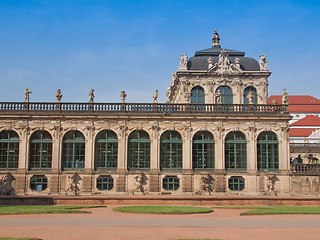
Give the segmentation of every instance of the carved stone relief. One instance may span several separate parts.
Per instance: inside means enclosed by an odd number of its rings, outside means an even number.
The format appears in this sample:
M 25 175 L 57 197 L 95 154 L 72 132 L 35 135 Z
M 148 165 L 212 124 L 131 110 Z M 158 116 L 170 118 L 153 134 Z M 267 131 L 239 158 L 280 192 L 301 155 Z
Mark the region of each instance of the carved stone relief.
M 14 189 L 11 185 L 12 181 L 16 180 L 15 179 L 11 173 L 9 173 L 6 175 L 1 177 L 0 180 L 0 195 L 10 195 L 14 194 Z

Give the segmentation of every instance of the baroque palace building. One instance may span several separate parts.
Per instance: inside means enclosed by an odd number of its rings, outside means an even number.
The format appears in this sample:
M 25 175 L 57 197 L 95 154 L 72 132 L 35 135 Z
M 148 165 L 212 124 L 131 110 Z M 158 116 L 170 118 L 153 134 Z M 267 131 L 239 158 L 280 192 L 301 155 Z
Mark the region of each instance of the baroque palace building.
M 288 112 L 287 95 L 284 90 L 281 104 L 268 104 L 268 77 L 272 74 L 268 71 L 266 56 L 260 55 L 259 62 L 252 58 L 246 57 L 244 52 L 222 49 L 219 42 L 219 34 L 215 32 L 212 39 L 213 47 L 199 51 L 191 58 L 181 54 L 179 70 L 172 74 L 172 81 L 167 91 L 167 103 L 157 103 L 158 92 L 155 91 L 153 103 L 125 103 L 126 93 L 121 93 L 122 103 L 95 103 L 93 89 L 89 94 L 91 100 L 87 103 L 61 103 L 61 91 L 56 92 L 57 102 L 46 103 L 42 102 L 37 103 L 29 101 L 30 90 L 25 90 L 26 102 L 0 102 L 0 194 L 32 195 L 37 194 L 77 194 L 81 195 L 98 194 L 104 195 L 143 194 L 161 194 L 184 195 L 200 194 L 223 195 L 227 194 L 262 195 L 276 194 L 281 195 L 290 194 L 290 178 L 288 122 L 291 118 Z

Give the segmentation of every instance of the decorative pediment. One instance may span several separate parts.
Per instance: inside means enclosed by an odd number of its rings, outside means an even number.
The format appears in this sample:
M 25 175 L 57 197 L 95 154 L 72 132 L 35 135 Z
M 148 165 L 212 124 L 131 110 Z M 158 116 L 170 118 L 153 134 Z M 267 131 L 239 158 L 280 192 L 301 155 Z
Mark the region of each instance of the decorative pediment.
M 229 59 L 229 57 L 226 51 L 223 49 L 220 54 L 219 57 L 218 63 L 213 64 L 213 58 L 211 57 L 208 58 L 208 73 L 213 72 L 215 72 L 219 74 L 230 74 L 236 72 L 240 72 L 242 71 L 240 67 L 240 61 L 237 57 L 235 60 L 235 64 L 231 63 Z

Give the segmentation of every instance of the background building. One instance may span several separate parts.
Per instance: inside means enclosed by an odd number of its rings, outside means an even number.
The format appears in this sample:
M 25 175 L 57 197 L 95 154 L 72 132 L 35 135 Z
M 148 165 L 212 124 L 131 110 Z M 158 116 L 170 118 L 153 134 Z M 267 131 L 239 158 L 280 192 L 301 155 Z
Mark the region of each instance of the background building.
M 276 194 L 285 195 L 290 193 L 289 137 L 288 133 L 290 116 L 286 105 L 268 104 L 268 78 L 270 76 L 265 55 L 260 55 L 259 62 L 246 56 L 244 52 L 222 49 L 219 42 L 220 36 L 216 31 L 213 36 L 213 47 L 196 52 L 194 57 L 188 59 L 187 55 L 181 55 L 179 70 L 172 74 L 172 81 L 167 92 L 167 104 L 157 103 L 157 91 L 154 95 L 154 102 L 149 104 L 125 103 L 126 96 L 125 91 L 121 92 L 122 103 L 94 103 L 93 90 L 88 103 L 61 103 L 61 93 L 58 89 L 56 103 L 34 103 L 29 101 L 29 90 L 26 88 L 26 99 L 24 103 L 10 102 L 0 103 L 0 173 L 3 178 L 2 185 L 12 189 L 17 194 L 173 194 L 181 195 L 202 194 L 244 194 L 255 195 Z

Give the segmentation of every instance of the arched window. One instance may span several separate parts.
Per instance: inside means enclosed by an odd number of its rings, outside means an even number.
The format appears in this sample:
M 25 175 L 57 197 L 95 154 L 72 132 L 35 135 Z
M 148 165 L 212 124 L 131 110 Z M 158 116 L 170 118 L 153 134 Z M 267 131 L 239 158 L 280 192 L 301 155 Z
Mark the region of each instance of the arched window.
M 150 167 L 150 139 L 148 133 L 144 131 L 140 131 L 136 130 L 138 131 L 134 131 L 129 135 L 128 144 L 128 169 L 149 169 Z
M 195 86 L 197 87 L 192 88 L 191 93 L 191 104 L 204 104 L 205 102 L 205 93 L 203 88 L 199 86 Z
M 104 130 L 99 133 L 98 134 L 95 141 L 95 168 L 98 169 L 113 169 L 117 168 L 118 158 L 118 144 L 117 135 L 112 131 L 108 130 Z
M 209 132 L 202 131 L 196 133 L 193 138 L 192 149 L 192 155 L 193 169 L 214 169 L 214 140 L 213 135 Z
M 17 133 L 13 131 L 2 131 L 0 134 L 0 169 L 17 169 L 18 167 L 19 153 L 19 138 Z
M 275 170 L 279 169 L 279 159 L 278 144 L 278 140 L 276 134 L 272 132 L 266 131 L 261 133 L 260 133 L 257 140 L 257 160 L 258 170 Z
M 62 165 L 63 169 L 69 170 L 73 170 L 80 169 L 84 168 L 85 160 L 85 139 L 82 133 L 78 131 L 68 131 L 70 132 L 66 133 L 63 139 L 62 161 Z
M 160 163 L 161 169 L 181 169 L 182 167 L 182 143 L 181 136 L 178 132 L 174 131 L 167 131 L 162 134 L 160 142 Z
M 32 134 L 30 141 L 30 149 L 29 168 L 30 170 L 41 169 L 47 169 L 51 168 L 52 156 L 52 139 L 50 134 L 46 131 L 37 131 Z
M 224 104 L 233 104 L 233 93 L 231 88 L 227 86 L 221 86 L 216 89 L 216 93 L 219 93 L 220 92 L 221 99 L 221 103 Z
M 246 145 L 246 139 L 244 134 L 240 132 L 231 132 L 226 136 L 225 143 L 225 166 L 226 170 L 242 169 L 246 169 L 247 167 Z
M 257 92 L 256 88 L 255 88 L 251 86 L 252 87 L 249 87 L 245 88 L 244 93 L 244 104 L 249 104 L 249 101 L 247 97 L 250 91 L 251 93 L 252 91 L 253 97 L 254 95 L 253 100 L 253 104 L 257 104 Z

